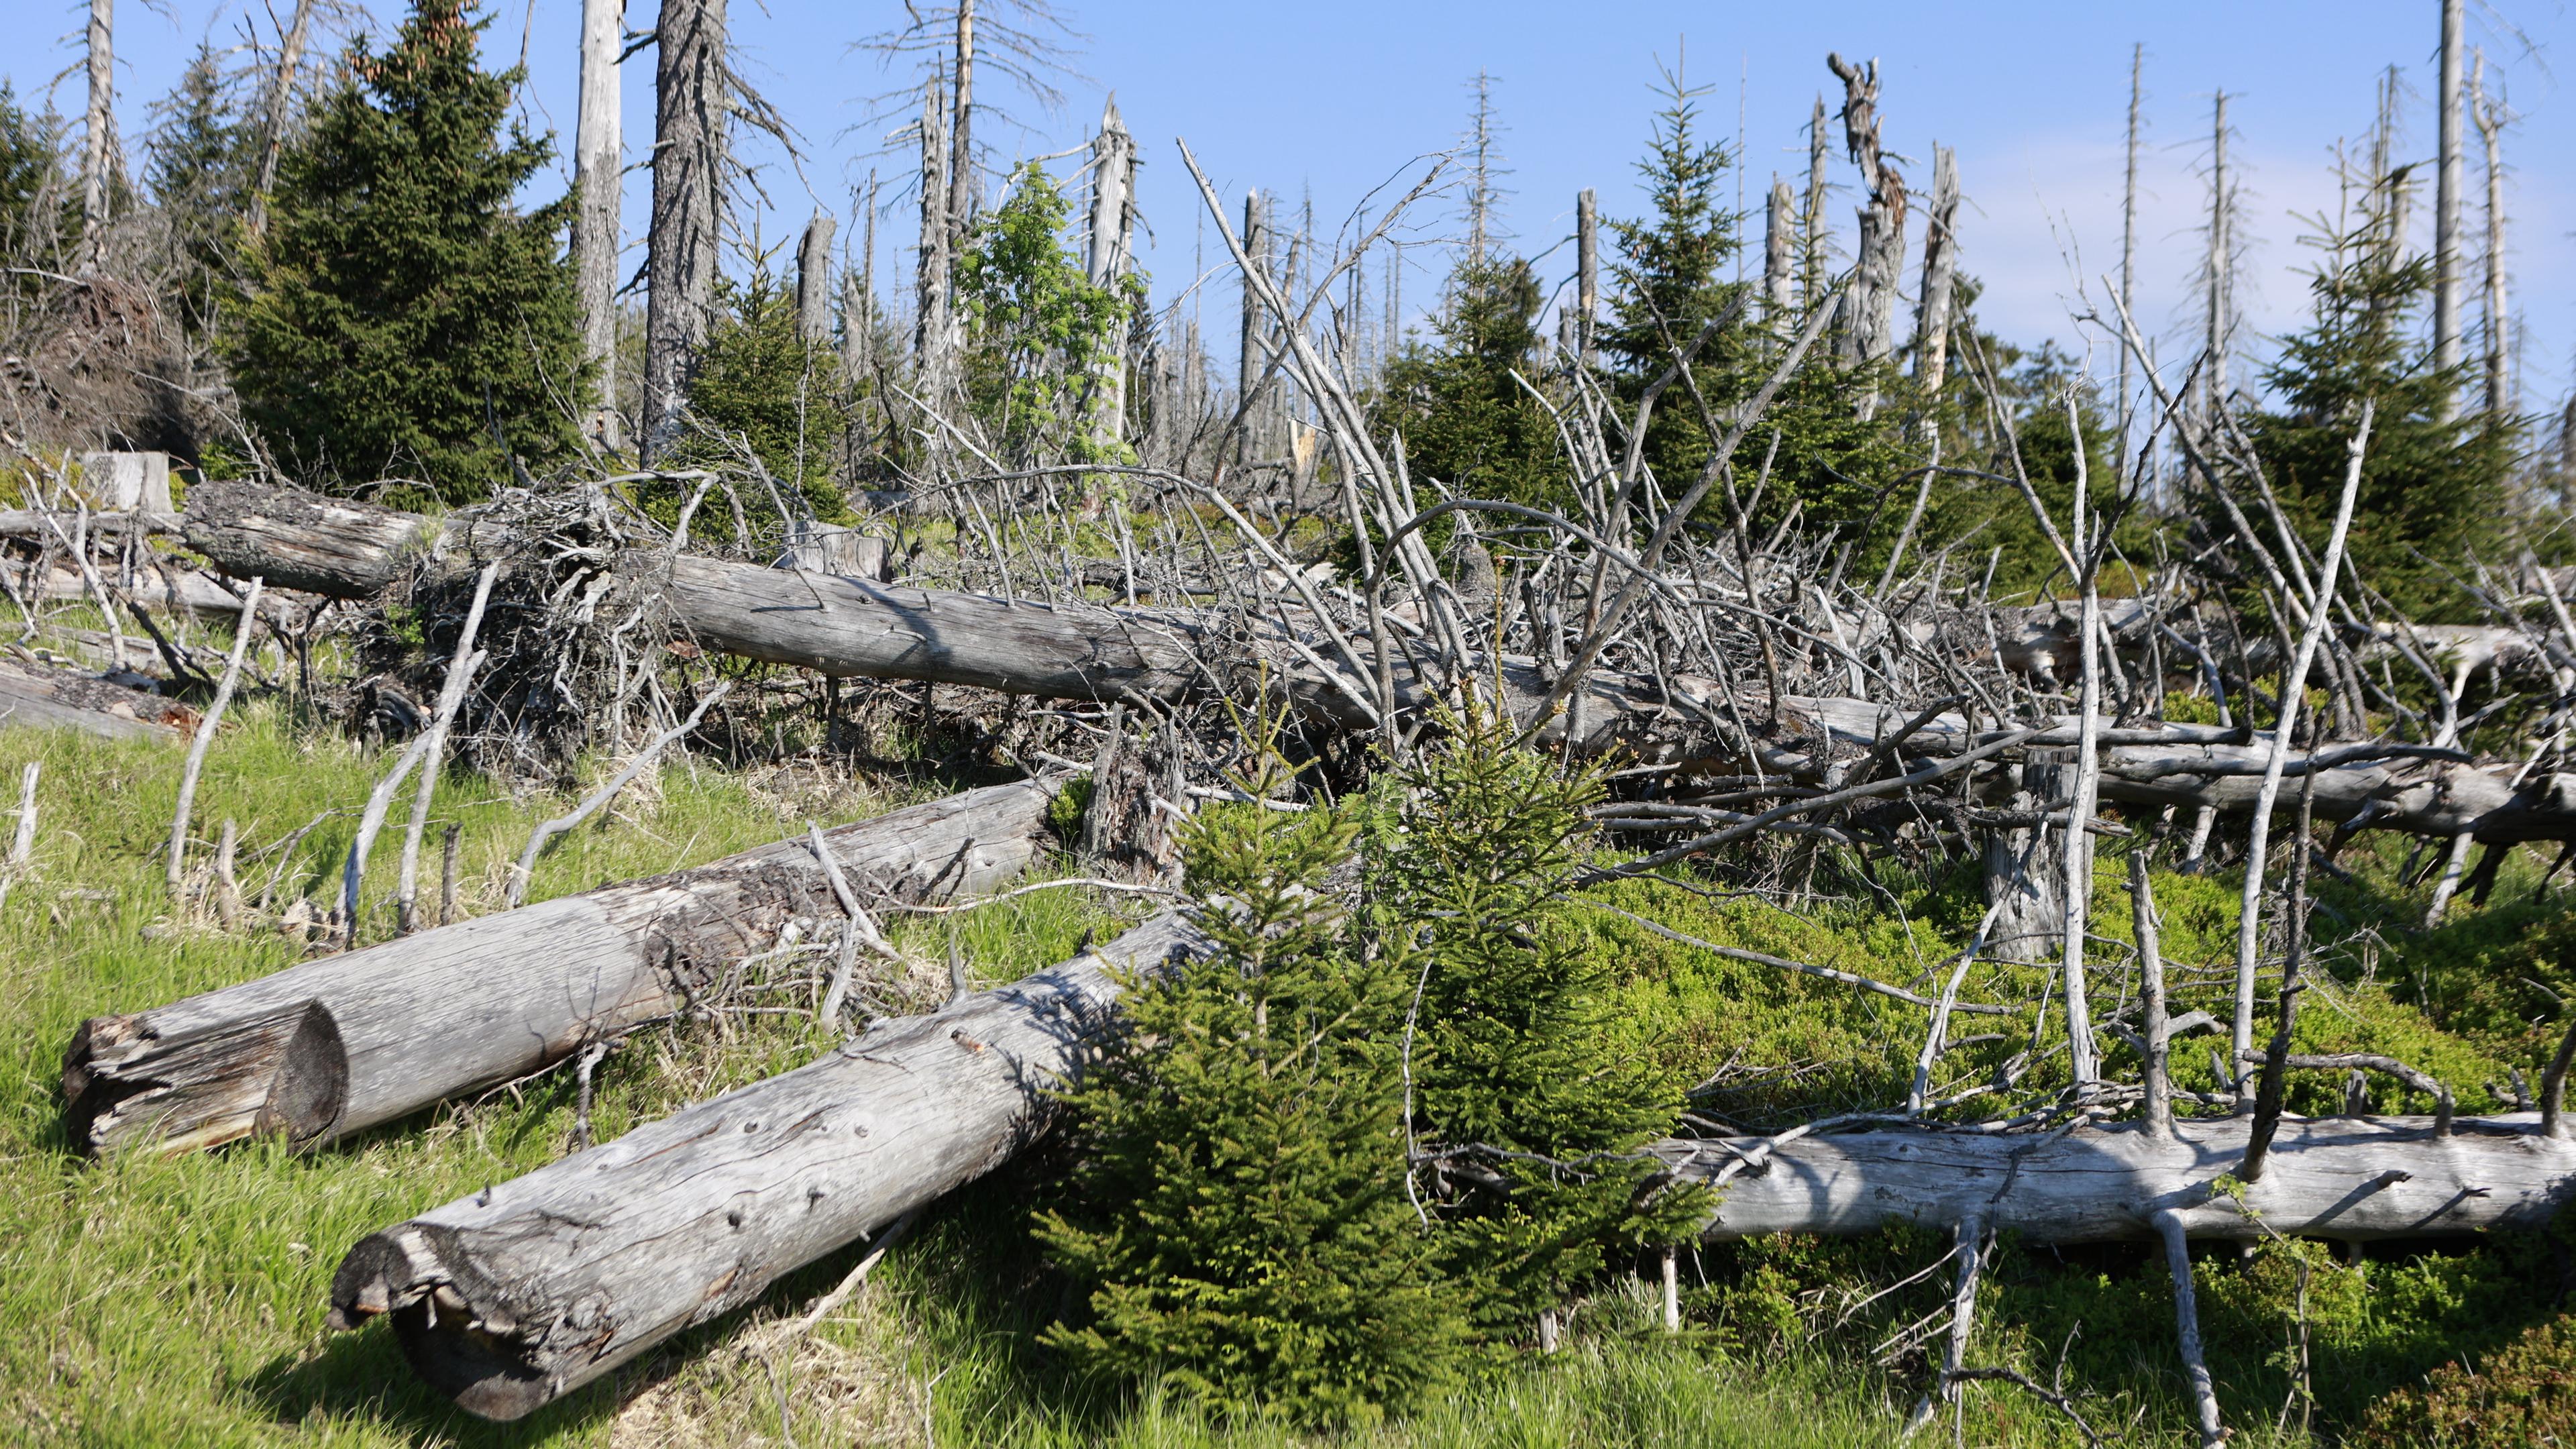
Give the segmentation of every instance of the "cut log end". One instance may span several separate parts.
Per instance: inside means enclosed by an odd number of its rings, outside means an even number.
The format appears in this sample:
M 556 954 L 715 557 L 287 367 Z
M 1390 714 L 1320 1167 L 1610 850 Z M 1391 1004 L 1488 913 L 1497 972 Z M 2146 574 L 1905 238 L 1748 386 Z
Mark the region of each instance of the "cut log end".
M 158 1153 L 174 1154 L 211 1147 L 254 1135 L 277 1134 L 300 1146 L 327 1140 L 341 1118 L 348 1096 L 349 1060 L 333 1015 L 318 1003 L 308 1002 L 247 1021 L 209 1037 L 183 1042 L 163 1041 L 142 1031 L 135 1016 L 94 1017 L 81 1025 L 67 1050 L 63 1074 L 67 1132 L 76 1148 L 99 1157 L 128 1144 L 149 1142 Z
M 333 1277 L 327 1321 L 334 1330 L 355 1330 L 376 1317 L 389 1317 L 403 1353 L 421 1379 L 478 1417 L 501 1422 L 521 1418 L 558 1395 L 562 1387 L 534 1364 L 533 1344 L 504 1306 L 498 1289 L 475 1271 L 468 1254 L 448 1251 L 450 1235 L 432 1224 L 411 1223 L 365 1239 L 352 1250 Z M 577 1335 L 578 1326 L 566 1322 L 561 1328 Z M 597 1334 L 604 1347 L 608 1332 Z

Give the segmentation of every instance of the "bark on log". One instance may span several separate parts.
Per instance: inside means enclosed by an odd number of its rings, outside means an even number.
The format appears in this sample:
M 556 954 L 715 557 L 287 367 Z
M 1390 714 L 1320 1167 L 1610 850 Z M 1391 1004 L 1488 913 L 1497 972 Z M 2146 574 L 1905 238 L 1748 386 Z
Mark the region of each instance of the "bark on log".
M 0 661 L 0 725 L 72 728 L 106 738 L 179 739 L 196 726 L 196 712 L 175 701 L 85 676 L 30 669 Z
M 1112 969 L 1148 969 L 1204 939 L 1168 914 L 1092 952 L 1007 987 L 967 996 L 928 1016 L 883 1022 L 810 1065 L 698 1105 L 611 1142 L 367 1237 L 350 1251 L 332 1282 L 330 1323 L 344 1330 L 388 1314 L 407 1357 L 424 1380 L 483 1418 L 512 1420 L 624 1364 L 672 1335 L 755 1300 L 782 1275 L 869 1234 L 1005 1161 L 1043 1122 L 1047 1089 L 1077 1071 L 1089 1044 L 1107 1024 L 1119 988 Z
M 1880 1131 L 1803 1137 L 1772 1150 L 1765 1165 L 1733 1177 L 1703 1238 L 1720 1241 L 1783 1232 L 1853 1235 L 1901 1224 L 1947 1227 L 1974 1218 L 2041 1244 L 2154 1239 L 2153 1215 L 2171 1210 L 2191 1236 L 2254 1242 L 2270 1233 L 2350 1240 L 2453 1234 L 2542 1223 L 2576 1192 L 2576 1142 L 2543 1136 L 2535 1113 L 2460 1119 L 2446 1137 L 2427 1118 L 2321 1119 L 2282 1123 L 2261 1181 L 2246 1187 L 2242 1205 L 2214 1187 L 2243 1157 L 2251 1125 L 2243 1118 L 2176 1122 L 2174 1139 L 2162 1139 L 2136 1123 L 2030 1136 L 1934 1131 Z M 1710 1181 L 1766 1138 L 1666 1143 L 1654 1147 L 1683 1181 Z
M 781 925 L 798 914 L 837 921 L 842 911 L 806 841 L 800 836 L 698 867 L 438 928 L 135 1014 L 90 1018 L 78 1031 L 65 1058 L 64 1089 L 70 1141 L 92 1155 L 139 1143 L 172 1154 L 275 1131 L 302 1145 L 329 1141 L 478 1087 L 517 1078 L 637 1024 L 673 1013 L 720 982 L 739 958 L 772 945 Z M 825 835 L 850 880 L 869 899 L 913 899 L 984 891 L 1016 875 L 1036 856 L 1056 781 L 1031 780 L 977 790 L 842 827 Z
M 962 592 L 902 588 L 692 557 L 670 560 L 666 579 L 656 554 L 635 582 L 662 589 L 680 627 L 707 647 L 834 674 L 949 682 L 1015 693 L 1109 700 L 1132 696 L 1167 699 L 1213 686 L 1204 662 L 1267 653 L 1272 673 L 1309 714 L 1354 729 L 1369 723 L 1362 706 L 1303 660 L 1275 620 L 1254 640 L 1229 635 L 1215 613 L 1013 601 Z M 192 489 L 185 530 L 191 545 L 230 573 L 344 598 L 372 597 L 394 579 L 403 549 L 466 547 L 465 529 L 373 507 L 237 485 Z M 2343 825 L 2500 843 L 2576 839 L 2576 773 L 2533 777 L 2513 787 L 2504 768 L 2434 760 L 2355 760 L 2323 769 L 2314 792 L 2316 817 Z M 1553 746 L 1580 720 L 1579 753 L 1624 749 L 1645 763 L 1734 767 L 1740 756 L 1723 742 L 1729 702 L 1719 681 L 1676 675 L 1663 680 L 1601 669 L 1540 737 Z M 2225 727 L 2163 725 L 2141 732 L 2105 731 L 2099 798 L 2127 804 L 2246 811 L 2256 803 L 2266 748 Z M 1879 746 L 1907 713 L 1881 701 L 1826 697 L 1786 698 L 1784 741 L 1828 734 L 1843 761 Z M 1939 715 L 1903 742 L 1908 756 L 1953 754 L 1978 742 L 1958 715 Z M 1547 692 L 1533 661 L 1505 660 L 1506 706 L 1522 718 Z M 1756 741 L 1765 773 L 1813 777 L 1826 762 Z M 2063 720 L 2033 746 L 2074 744 L 2072 721 Z M 1395 667 L 1401 699 L 1421 698 L 1408 665 Z

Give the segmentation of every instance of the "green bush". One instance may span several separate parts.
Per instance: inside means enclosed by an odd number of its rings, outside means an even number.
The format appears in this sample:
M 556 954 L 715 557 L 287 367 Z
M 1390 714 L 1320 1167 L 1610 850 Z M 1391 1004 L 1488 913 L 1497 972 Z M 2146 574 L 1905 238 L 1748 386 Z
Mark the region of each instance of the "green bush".
M 2370 1446 L 2546 1445 L 2576 1443 L 2576 1331 L 2564 1315 L 2535 1326 L 2497 1352 L 2474 1364 L 2464 1359 L 2443 1365 L 2426 1376 L 2423 1384 L 2397 1390 L 2375 1404 L 2354 1444 Z
M 1132 1382 L 1151 1379 L 1222 1414 L 1317 1423 L 1368 1422 L 1450 1378 L 1466 1331 L 1455 1298 L 1439 1280 L 1430 1238 L 1409 1199 L 1400 1117 L 1400 1029 L 1414 970 L 1407 954 L 1354 950 L 1327 877 L 1348 860 L 1356 827 L 1321 807 L 1295 816 L 1252 807 L 1213 809 L 1194 820 L 1185 838 L 1186 884 L 1215 952 L 1135 984 L 1123 1033 L 1068 1098 L 1078 1125 L 1072 1202 L 1038 1217 L 1038 1236 L 1089 1293 L 1089 1322 L 1056 1324 L 1045 1337 L 1089 1368 Z M 1266 798 L 1285 770 L 1271 759 L 1245 785 Z

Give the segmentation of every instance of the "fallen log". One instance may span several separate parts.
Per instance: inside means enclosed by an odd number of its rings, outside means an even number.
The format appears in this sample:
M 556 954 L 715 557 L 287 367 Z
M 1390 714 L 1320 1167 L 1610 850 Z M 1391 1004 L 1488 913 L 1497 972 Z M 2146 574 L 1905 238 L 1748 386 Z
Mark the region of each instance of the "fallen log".
M 424 1381 L 486 1419 L 515 1419 L 631 1360 L 671 1336 L 755 1300 L 780 1276 L 879 1229 L 1007 1160 L 1043 1121 L 1049 1088 L 1076 1072 L 1088 1045 L 1110 1022 L 1121 970 L 1149 969 L 1205 940 L 1169 913 L 1071 961 L 1003 988 L 967 996 L 928 1016 L 883 1021 L 810 1065 L 699 1104 L 618 1139 L 371 1235 L 350 1250 L 332 1281 L 330 1325 L 345 1330 L 388 1315 L 407 1358 Z
M 1207 611 L 1115 608 L 913 588 L 694 557 L 663 559 L 640 560 L 630 587 L 659 588 L 678 628 L 706 648 L 832 674 L 933 681 L 1057 698 L 1166 700 L 1219 687 L 1213 662 L 1262 662 L 1309 716 L 1354 729 L 1374 722 L 1364 686 L 1316 667 L 1329 652 L 1270 620 L 1246 638 L 1238 622 Z M 1764 773 L 1809 780 L 1882 747 L 1912 757 L 1956 754 L 1995 737 L 1946 712 L 1924 721 L 1892 749 L 1911 712 L 1884 701 L 1786 696 L 1778 739 L 1733 745 L 1732 717 L 1758 714 L 1713 679 L 1598 671 L 1538 736 L 1543 743 L 1689 770 L 1738 768 L 1749 745 Z M 226 485 L 191 492 L 186 530 L 190 543 L 228 571 L 341 597 L 371 596 L 391 582 L 400 549 L 463 546 L 461 530 L 365 504 L 308 499 L 282 490 Z M 2496 843 L 2576 839 L 2576 775 L 2545 775 L 2510 784 L 2510 766 L 2485 767 L 2453 759 L 2391 759 L 2405 748 L 2333 741 L 2319 746 L 2315 814 L 2352 830 L 2375 828 Z M 2156 725 L 2104 730 L 2100 798 L 2120 803 L 2243 812 L 2255 806 L 2267 744 L 2221 726 Z M 1529 659 L 1505 658 L 1500 671 L 1504 707 L 1524 720 L 1547 695 L 1545 675 Z M 2026 742 L 2035 748 L 2075 744 L 2077 722 L 2063 717 Z M 1424 692 L 1409 663 L 1392 665 L 1400 704 L 1419 705 Z
M 43 670 L 0 661 L 0 725 L 70 728 L 110 739 L 141 738 L 172 740 L 182 738 L 196 726 L 196 712 L 173 700 L 79 674 Z
M 1654 1147 L 1681 1182 L 1724 1183 L 1721 1202 L 1701 1237 L 1721 1241 L 1785 1232 L 1854 1235 L 1906 1224 L 1947 1228 L 1972 1219 L 2047 1244 L 2156 1239 L 2156 1215 L 2172 1213 L 2191 1237 L 2252 1241 L 2273 1234 L 2354 1240 L 2453 1234 L 2543 1223 L 2576 1193 L 2576 1140 L 2542 1135 L 2535 1112 L 2457 1119 L 2443 1135 L 2430 1117 L 2284 1119 L 2260 1180 L 2235 1193 L 2219 1182 L 2242 1162 L 2250 1129 L 2249 1118 L 2177 1121 L 2172 1139 L 2133 1123 L 2030 1134 L 1929 1130 L 1885 1130 L 1805 1136 L 1763 1152 L 1769 1139 L 1669 1140 Z
M 66 1055 L 63 1082 L 69 1140 L 91 1155 L 142 1144 L 168 1154 L 205 1148 L 259 1133 L 280 1133 L 299 1145 L 324 1143 L 476 1088 L 514 1079 L 714 993 L 741 958 L 774 945 L 783 924 L 802 915 L 835 930 L 844 913 L 805 838 L 794 838 L 693 868 L 421 932 L 138 1013 L 90 1018 L 78 1030 Z M 823 837 L 863 900 L 918 899 L 984 891 L 1019 874 L 1042 849 L 1045 810 L 1061 781 L 1043 778 L 975 790 L 827 832 Z

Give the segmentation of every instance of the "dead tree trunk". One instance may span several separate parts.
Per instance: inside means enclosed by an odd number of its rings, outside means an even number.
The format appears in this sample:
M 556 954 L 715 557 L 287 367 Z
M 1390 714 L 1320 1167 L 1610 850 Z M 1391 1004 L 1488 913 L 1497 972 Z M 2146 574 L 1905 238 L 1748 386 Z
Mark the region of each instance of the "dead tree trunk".
M 616 402 L 616 312 L 622 191 L 622 141 L 620 61 L 624 37 L 624 0 L 583 0 L 575 171 L 579 200 L 571 247 L 581 308 L 584 351 L 594 366 L 597 404 L 588 415 L 587 433 L 602 447 L 613 450 L 622 444 Z
M 2533 1113 L 2459 1120 L 2445 1136 L 2420 1116 L 2284 1121 L 2261 1182 L 2246 1186 L 2242 1206 L 2219 1182 L 2244 1156 L 2251 1125 L 2241 1117 L 2178 1122 L 2170 1139 L 2132 1123 L 2044 1135 L 1907 1130 L 1804 1136 L 1773 1147 L 1770 1139 L 1660 1143 L 1654 1149 L 1684 1182 L 1726 1182 L 1722 1201 L 1702 1237 L 1721 1241 L 1785 1232 L 1853 1235 L 1895 1226 L 1946 1227 L 1973 1219 L 2038 1244 L 2155 1240 L 2155 1215 L 2172 1211 L 2191 1237 L 2253 1242 L 2273 1233 L 2350 1241 L 2449 1234 L 2543 1223 L 2576 1193 L 2576 1142 L 2543 1136 Z
M 656 128 L 648 254 L 647 326 L 642 428 L 647 459 L 676 436 L 696 358 L 708 336 L 728 151 L 727 0 L 664 0 L 657 27 Z
M 2123 206 L 2122 257 L 2119 284 L 2119 304 L 2123 315 L 2134 315 L 2134 284 L 2136 256 L 2137 180 L 2142 92 L 2143 42 L 2133 46 L 2131 91 L 2128 114 Z M 2132 417 L 2131 354 L 2126 347 L 2119 348 L 2116 435 L 2120 452 L 2119 477 L 2127 479 Z
M 1151 969 L 1204 939 L 1168 914 L 1071 961 L 1001 989 L 966 996 L 930 1016 L 885 1021 L 809 1066 L 714 1099 L 613 1141 L 369 1236 L 350 1251 L 332 1282 L 331 1324 L 344 1330 L 388 1314 L 406 1355 L 424 1380 L 483 1418 L 512 1420 L 615 1369 L 675 1334 L 756 1300 L 781 1276 L 861 1238 L 999 1165 L 1043 1126 L 1049 1089 L 1077 1073 L 1089 1045 L 1114 1021 L 1118 969 Z
M 1259 299 L 1258 288 L 1247 278 L 1243 286 L 1238 375 L 1238 404 L 1243 432 L 1239 453 L 1247 461 L 1259 458 L 1267 440 L 1263 417 L 1269 359 L 1268 316 Z M 1244 206 L 1242 249 L 1255 265 L 1268 271 L 1272 244 L 1269 198 L 1259 189 L 1247 191 Z
M 2462 128 L 2465 0 L 2441 0 L 2439 62 L 2436 103 L 2438 115 L 2438 157 L 2435 229 L 2433 318 L 2435 367 L 2447 374 L 2458 367 L 2462 359 L 2460 226 L 2464 169 Z M 2458 412 L 2455 390 L 2445 389 L 2442 416 L 2446 421 Z
M 1852 313 L 1847 320 L 1843 353 L 1845 364 L 1874 368 L 1893 354 L 1893 311 L 1903 268 L 1907 197 L 1902 176 L 1882 155 L 1876 106 L 1879 85 L 1876 61 L 1859 67 L 1829 54 L 1828 65 L 1847 88 L 1842 114 L 1848 152 L 1860 171 L 1868 199 L 1860 213 L 1855 273 L 1851 284 Z M 1878 400 L 1874 390 L 1864 395 L 1859 412 L 1864 419 L 1873 414 Z
M 282 150 L 294 86 L 308 38 L 313 0 L 297 0 L 287 29 L 282 38 L 278 65 L 265 101 L 261 138 L 262 155 L 257 183 L 249 203 L 245 228 L 255 237 L 263 231 L 268 197 L 274 186 L 278 161 Z
M 82 193 L 82 268 L 95 270 L 101 266 L 115 152 L 113 109 L 113 0 L 90 0 L 86 37 L 87 100 L 81 171 Z
M 1937 396 L 1945 378 L 1957 244 L 1953 228 L 1960 199 L 1953 149 L 1934 145 L 1934 178 L 1927 224 L 1920 300 L 1915 331 L 1915 374 L 1928 400 Z
M 1587 187 L 1577 194 L 1577 322 L 1576 337 L 1578 364 L 1588 372 L 1594 363 L 1599 303 L 1599 224 L 1596 191 Z
M 2201 371 L 2204 424 L 2214 429 L 2216 416 L 2226 405 L 2228 386 L 2227 366 L 2232 337 L 2231 294 L 2232 286 L 2231 193 L 2227 169 L 2227 96 L 2222 90 L 2214 97 L 2210 216 L 2208 221 L 2204 341 L 2205 361 Z
M 1773 331 L 1785 336 L 1792 327 L 1795 314 L 1793 286 L 1793 195 L 1787 183 L 1775 177 L 1767 200 L 1764 242 L 1764 300 Z
M 809 350 L 827 349 L 831 342 L 831 261 L 833 241 L 837 231 L 837 219 L 818 206 L 802 236 L 798 256 L 796 312 L 799 337 Z
M 948 222 L 946 128 L 942 86 L 936 76 L 925 85 L 923 111 L 919 123 L 920 161 L 919 186 L 920 236 L 917 254 L 915 341 L 915 366 L 922 399 L 934 409 L 945 407 L 952 349 L 951 288 L 953 273 Z
M 2485 409 L 2493 418 L 2507 418 L 2515 411 L 2509 375 L 2509 317 L 2506 306 L 2505 231 L 2506 224 L 2501 155 L 2501 132 L 2505 119 L 2502 101 L 2491 101 L 2484 91 L 2482 53 L 2472 78 L 2470 92 L 2475 122 L 2483 143 L 2486 190 L 2483 359 L 2485 371 Z
M 1987 935 L 1987 954 L 1995 959 L 2030 965 L 2052 960 L 2063 932 L 2066 829 L 2062 820 L 2075 772 L 2063 761 L 2034 759 L 2001 772 L 2011 786 L 2002 808 L 2026 822 L 1988 832 L 1985 845 L 1984 880 L 1988 904 L 2001 906 Z
M 1215 657 L 1249 663 L 1257 649 L 1311 718 L 1353 728 L 1368 727 L 1367 711 L 1291 646 L 1289 628 L 1275 616 L 1241 639 L 1239 619 L 1199 612 L 1011 601 L 965 592 L 909 589 L 686 556 L 639 560 L 635 586 L 662 589 L 679 629 L 709 648 L 839 674 L 958 683 L 1013 693 L 1089 699 L 1178 698 L 1221 686 L 1205 667 Z M 443 525 L 376 506 L 218 482 L 191 489 L 183 533 L 191 546 L 237 576 L 341 598 L 369 598 L 389 585 L 412 549 L 466 550 L 466 525 Z M 2289 759 L 2292 774 L 2316 767 L 2315 816 L 2343 827 L 2513 843 L 2576 838 L 2576 774 L 2535 774 L 2515 784 L 2511 766 L 2481 766 L 2407 747 L 2327 742 Z M 1745 760 L 1740 746 L 1714 723 L 1730 715 L 1730 691 L 1718 680 L 1591 670 L 1581 706 L 1556 714 L 1539 738 L 1562 744 L 1573 718 L 1582 721 L 1577 753 L 1625 748 L 1644 762 L 1732 768 Z M 2240 745 L 2229 727 L 2173 725 L 2102 732 L 2100 799 L 2126 804 L 2245 813 L 2262 800 L 2269 740 Z M 1792 695 L 1781 700 L 1791 735 L 1826 734 L 1838 759 L 1854 759 L 1879 747 L 1888 711 L 1876 701 Z M 1999 738 L 1947 713 L 1927 721 L 1905 741 L 1907 756 L 1945 758 Z M 1503 706 L 1522 718 L 1548 695 L 1534 660 L 1505 658 Z M 1762 770 L 1812 780 L 1828 763 L 1799 750 L 1759 745 Z M 1400 708 L 1425 703 L 1425 687 L 1407 659 L 1392 663 Z M 2026 742 L 2039 750 L 2076 743 L 2078 724 L 2062 717 Z
M 1117 110 L 1113 96 L 1107 101 L 1092 151 L 1093 192 L 1086 259 L 1087 278 L 1092 286 L 1111 291 L 1121 286 L 1130 268 L 1136 145 Z M 1121 328 L 1096 367 L 1091 405 L 1095 440 L 1111 449 L 1123 439 L 1129 361 L 1126 355 L 1127 329 Z
M 80 675 L 52 672 L 0 660 L 0 727 L 66 727 L 109 739 L 142 738 L 173 740 L 181 738 L 181 725 L 192 717 L 176 701 Z
M 835 921 L 843 914 L 807 842 L 800 837 L 688 870 L 445 926 L 136 1014 L 90 1018 L 74 1036 L 63 1073 L 69 1138 L 86 1153 L 146 1142 L 165 1154 L 200 1149 L 264 1132 L 316 1144 L 387 1121 L 462 1092 L 523 1076 L 594 1043 L 719 994 L 742 957 L 771 947 L 791 917 Z M 982 789 L 836 829 L 825 836 L 853 886 L 879 900 L 979 893 L 1020 873 L 1037 852 L 1054 783 L 1030 781 Z

